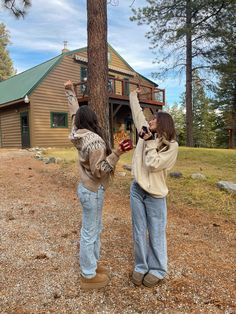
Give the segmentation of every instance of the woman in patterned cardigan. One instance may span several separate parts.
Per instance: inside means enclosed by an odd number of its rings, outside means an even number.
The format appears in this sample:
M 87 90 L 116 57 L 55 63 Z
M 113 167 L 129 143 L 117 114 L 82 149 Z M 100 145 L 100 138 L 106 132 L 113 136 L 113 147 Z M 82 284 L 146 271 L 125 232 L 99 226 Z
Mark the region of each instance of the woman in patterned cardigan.
M 65 82 L 66 94 L 68 98 L 69 111 L 72 118 L 72 131 L 69 137 L 74 145 L 77 149 L 79 154 L 79 164 L 80 182 L 78 186 L 78 195 L 82 208 L 82 224 L 80 236 L 80 252 L 79 256 L 81 276 L 81 288 L 86 289 L 92 289 L 101 288 L 107 285 L 109 281 L 107 269 L 99 263 L 100 257 L 100 234 L 102 230 L 102 212 L 104 196 L 104 192 L 115 169 L 116 164 L 119 159 L 120 155 L 130 148 L 129 143 L 125 144 L 122 148 L 120 144 L 113 152 L 104 138 L 95 113 L 87 105 L 79 107 L 74 91 L 72 81 Z

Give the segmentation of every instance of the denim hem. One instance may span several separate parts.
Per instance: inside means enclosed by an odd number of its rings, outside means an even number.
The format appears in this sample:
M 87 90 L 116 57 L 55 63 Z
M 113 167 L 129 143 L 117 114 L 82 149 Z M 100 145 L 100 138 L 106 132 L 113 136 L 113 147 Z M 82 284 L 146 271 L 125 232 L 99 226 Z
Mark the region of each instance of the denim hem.
M 147 272 L 153 275 L 159 279 L 161 280 L 165 278 L 166 274 L 165 275 L 161 275 L 161 274 L 154 270 L 155 271 L 149 270 L 151 271 Z
M 96 272 L 95 275 L 93 275 L 85 276 L 85 275 L 81 273 L 81 276 L 86 279 L 91 279 L 95 277 L 96 276 Z
M 148 269 L 146 270 L 139 270 L 138 268 L 138 271 L 136 265 L 134 268 L 134 271 L 143 275 L 147 274 L 148 273 Z

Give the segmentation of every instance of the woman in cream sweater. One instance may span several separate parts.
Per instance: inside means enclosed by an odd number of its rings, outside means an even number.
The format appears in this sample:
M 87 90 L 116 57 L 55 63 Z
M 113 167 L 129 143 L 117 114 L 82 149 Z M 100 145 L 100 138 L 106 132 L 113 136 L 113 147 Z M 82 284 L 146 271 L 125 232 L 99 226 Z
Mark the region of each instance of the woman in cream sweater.
M 167 256 L 166 233 L 167 214 L 166 197 L 168 193 L 166 182 L 167 171 L 173 167 L 176 161 L 178 149 L 178 144 L 175 139 L 176 134 L 173 119 L 168 113 L 160 111 L 156 113 L 151 121 L 147 122 L 144 115 L 137 96 L 139 89 L 130 93 L 130 103 L 133 120 L 139 135 L 139 139 L 134 154 L 132 164 L 132 170 L 134 177 L 131 187 L 130 201 L 131 201 L 135 264 L 131 279 L 135 285 L 139 285 L 143 284 L 148 287 L 152 287 L 158 284 L 160 280 L 164 278 L 167 272 Z

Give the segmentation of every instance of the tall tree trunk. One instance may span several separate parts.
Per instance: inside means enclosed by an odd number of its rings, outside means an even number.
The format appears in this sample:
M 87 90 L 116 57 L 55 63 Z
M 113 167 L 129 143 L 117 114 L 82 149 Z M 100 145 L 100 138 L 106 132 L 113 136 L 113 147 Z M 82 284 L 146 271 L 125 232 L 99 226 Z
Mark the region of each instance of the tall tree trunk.
M 186 26 L 187 30 L 186 35 L 186 130 L 187 134 L 186 139 L 186 145 L 192 147 L 193 145 L 193 118 L 192 97 L 192 37 L 191 26 L 192 28 L 191 19 L 191 0 L 187 0 L 186 3 Z
M 107 0 L 87 0 L 87 19 L 88 47 L 88 85 L 89 105 L 96 113 L 101 127 L 104 133 L 106 140 L 110 143 L 109 126 L 109 115 L 108 92 L 107 88 L 108 80 L 108 60 L 107 56 L 108 52 L 107 37 Z

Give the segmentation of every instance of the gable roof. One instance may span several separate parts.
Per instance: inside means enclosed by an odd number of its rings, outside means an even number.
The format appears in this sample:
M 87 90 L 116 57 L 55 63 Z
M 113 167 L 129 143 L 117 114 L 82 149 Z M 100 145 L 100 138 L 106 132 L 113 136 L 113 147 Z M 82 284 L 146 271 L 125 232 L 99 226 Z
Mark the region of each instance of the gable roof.
M 63 55 L 58 56 L 53 58 L 41 64 L 23 72 L 1 82 L 0 83 L 0 106 L 3 104 L 22 99 L 33 90 L 46 75 L 50 71 L 51 71 L 60 60 Z
M 82 52 L 87 50 L 87 46 L 82 48 L 78 49 L 61 54 L 47 61 L 27 70 L 1 82 L 0 83 L 0 106 L 10 104 L 18 101 L 23 100 L 26 95 L 31 93 L 51 70 L 59 63 L 64 56 L 73 54 L 77 52 Z M 108 46 L 113 52 L 117 54 L 122 61 L 129 67 L 131 71 L 133 71 L 137 73 L 119 54 L 109 43 Z M 159 86 L 156 83 L 151 81 L 145 77 L 143 77 L 151 82 L 157 86 Z

